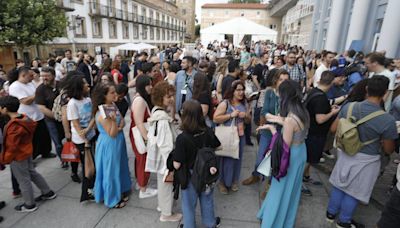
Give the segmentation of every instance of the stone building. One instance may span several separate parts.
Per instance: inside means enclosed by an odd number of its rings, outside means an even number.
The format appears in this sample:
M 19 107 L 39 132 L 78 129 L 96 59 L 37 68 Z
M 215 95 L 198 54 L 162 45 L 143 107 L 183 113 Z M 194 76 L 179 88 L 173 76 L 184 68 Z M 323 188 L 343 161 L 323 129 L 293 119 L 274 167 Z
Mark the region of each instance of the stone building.
M 241 3 L 222 3 L 218 4 L 204 4 L 201 8 L 201 29 L 203 29 L 228 20 L 238 17 L 244 17 L 259 24 L 278 31 L 278 37 L 281 27 L 281 18 L 276 17 L 272 17 L 267 9 L 268 4 L 249 3 L 245 4 Z
M 162 48 L 170 44 L 183 43 L 186 30 L 184 18 L 182 18 L 175 1 L 169 0 L 80 0 L 56 0 L 57 6 L 65 10 L 65 14 L 69 21 L 69 25 L 66 29 L 67 36 L 53 39 L 53 41 L 41 46 L 25 48 L 23 58 L 27 62 L 36 57 L 43 59 L 48 58 L 50 54 L 62 55 L 66 49 L 70 49 L 74 52 L 81 51 L 87 52 L 93 55 L 102 52 L 109 52 L 111 47 L 130 42 L 145 42 Z M 17 58 L 15 48 L 13 58 Z

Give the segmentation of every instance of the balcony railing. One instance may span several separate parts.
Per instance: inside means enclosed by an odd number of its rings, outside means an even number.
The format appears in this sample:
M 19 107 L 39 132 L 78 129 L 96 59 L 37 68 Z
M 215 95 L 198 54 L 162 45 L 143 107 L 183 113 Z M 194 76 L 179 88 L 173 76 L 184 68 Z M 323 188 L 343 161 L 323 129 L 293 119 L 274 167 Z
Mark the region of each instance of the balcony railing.
M 73 4 L 72 5 L 71 0 L 57 0 L 56 2 L 56 6 L 64 10 L 69 11 L 73 11 L 75 10 Z
M 174 25 L 151 17 L 147 17 L 143 15 L 139 15 L 135 13 L 131 13 L 126 10 L 116 8 L 94 2 L 89 2 L 89 9 L 90 7 L 89 15 L 92 16 L 106 17 L 115 18 L 115 19 L 139 23 L 141 24 L 155 26 L 167 29 L 178 31 L 184 31 L 183 28 L 178 25 Z M 69 2 L 71 0 L 62 0 Z M 63 1 L 59 0 L 57 1 Z

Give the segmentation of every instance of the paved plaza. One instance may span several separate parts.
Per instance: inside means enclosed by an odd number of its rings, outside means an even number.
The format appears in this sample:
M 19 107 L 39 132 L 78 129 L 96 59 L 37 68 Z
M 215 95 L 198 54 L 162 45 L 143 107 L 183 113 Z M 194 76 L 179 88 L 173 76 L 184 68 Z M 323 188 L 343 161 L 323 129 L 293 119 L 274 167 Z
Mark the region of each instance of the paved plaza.
M 36 161 L 38 170 L 45 178 L 51 187 L 58 195 L 56 199 L 39 204 L 38 210 L 32 213 L 16 213 L 13 208 L 23 199 L 12 199 L 12 192 L 9 168 L 0 172 L 0 200 L 6 201 L 7 205 L 0 213 L 5 219 L 0 225 L 0 227 L 27 228 L 107 228 L 113 227 L 118 228 L 154 228 L 158 227 L 172 228 L 179 227 L 180 223 L 159 223 L 159 214 L 156 210 L 157 198 L 143 199 L 138 199 L 138 192 L 134 190 L 126 207 L 121 209 L 108 209 L 103 205 L 92 202 L 86 203 L 79 203 L 81 185 L 70 181 L 70 170 L 64 170 L 59 167 L 58 159 L 50 159 L 44 160 L 40 158 Z M 241 186 L 238 192 L 227 195 L 222 195 L 215 190 L 215 206 L 216 214 L 222 218 L 221 227 L 244 228 L 255 228 L 260 226 L 259 220 L 255 217 L 262 202 L 259 196 L 262 190 L 262 183 L 250 186 Z M 312 177 L 323 182 L 323 186 L 310 186 L 313 193 L 313 197 L 302 196 L 298 211 L 296 228 L 329 228 L 334 226 L 325 222 L 325 212 L 328 201 L 328 194 L 331 187 L 328 181 L 328 175 L 323 171 L 313 169 Z M 381 207 L 378 201 L 374 200 L 367 206 L 359 206 L 355 215 L 355 219 L 364 223 L 369 227 L 374 227 L 380 216 L 380 211 L 377 209 Z M 251 147 L 246 146 L 242 168 L 242 179 L 249 176 L 253 167 L 257 146 Z M 133 154 L 130 143 L 127 144 L 129 163 L 133 180 Z M 375 191 L 374 195 L 379 195 L 384 201 L 388 196 L 378 188 L 379 194 Z M 156 188 L 156 179 L 152 176 L 150 185 Z M 129 130 L 128 124 L 125 129 L 126 138 L 129 143 L 128 134 Z M 180 211 L 180 200 L 176 204 L 176 211 Z M 199 211 L 198 212 L 197 222 L 201 228 Z M 324 169 L 330 168 L 328 163 Z M 36 188 L 36 195 L 40 194 Z

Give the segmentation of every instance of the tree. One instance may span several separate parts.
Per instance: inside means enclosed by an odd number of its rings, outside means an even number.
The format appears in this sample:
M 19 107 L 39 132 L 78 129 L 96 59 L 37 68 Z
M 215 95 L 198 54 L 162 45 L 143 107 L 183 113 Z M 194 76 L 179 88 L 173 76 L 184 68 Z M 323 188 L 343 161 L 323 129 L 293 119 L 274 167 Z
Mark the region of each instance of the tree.
M 259 0 L 229 0 L 229 3 L 260 3 L 263 1 Z
M 18 54 L 21 58 L 24 47 L 43 44 L 44 42 L 51 41 L 56 37 L 60 37 L 65 35 L 65 31 L 67 24 L 67 19 L 63 11 L 56 6 L 56 0 L 14 0 L 10 1 L 0 1 L 0 45 L 12 44 L 12 43 L 16 45 L 18 49 Z

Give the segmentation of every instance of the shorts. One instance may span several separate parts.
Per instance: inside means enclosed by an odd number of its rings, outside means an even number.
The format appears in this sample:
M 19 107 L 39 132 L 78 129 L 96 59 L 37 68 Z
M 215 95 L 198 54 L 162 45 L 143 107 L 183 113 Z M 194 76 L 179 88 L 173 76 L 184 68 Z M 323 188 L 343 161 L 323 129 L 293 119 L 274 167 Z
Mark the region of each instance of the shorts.
M 394 187 L 393 191 L 389 200 L 386 204 L 381 216 L 381 217 L 377 224 L 379 228 L 396 228 L 400 227 L 400 192 L 397 187 Z
M 307 149 L 307 163 L 314 164 L 318 164 L 320 161 L 321 156 L 322 158 L 322 153 L 323 153 L 326 140 L 326 135 L 322 136 L 318 135 L 308 135 L 307 139 L 305 140 Z

